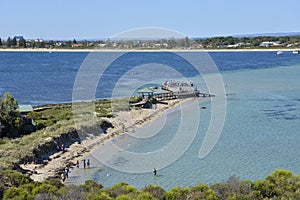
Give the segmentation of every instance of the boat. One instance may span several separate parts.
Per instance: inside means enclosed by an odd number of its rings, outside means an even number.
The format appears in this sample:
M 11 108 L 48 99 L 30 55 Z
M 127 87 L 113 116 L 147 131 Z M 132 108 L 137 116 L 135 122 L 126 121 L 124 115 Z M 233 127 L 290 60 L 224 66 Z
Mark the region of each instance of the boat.
M 282 55 L 283 53 L 283 51 L 279 51 L 278 50 L 277 55 Z
M 291 53 L 296 54 L 300 54 L 300 50 L 295 50 Z

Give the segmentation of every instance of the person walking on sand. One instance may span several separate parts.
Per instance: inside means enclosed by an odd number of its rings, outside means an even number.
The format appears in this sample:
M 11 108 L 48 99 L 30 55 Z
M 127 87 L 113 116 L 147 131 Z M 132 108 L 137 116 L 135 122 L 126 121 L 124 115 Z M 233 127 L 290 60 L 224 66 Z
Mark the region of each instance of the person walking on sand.
M 66 166 L 65 171 L 65 178 L 68 178 L 68 175 L 70 171 L 68 166 Z
M 61 178 L 63 182 L 65 181 L 66 177 L 65 176 L 65 172 L 61 173 Z
M 64 153 L 65 151 L 65 145 L 63 143 L 61 146 L 61 149 Z
M 90 168 L 90 161 L 91 160 L 87 159 L 87 167 Z
M 76 167 L 79 168 L 79 161 L 77 159 L 76 163 Z
M 58 144 L 57 143 L 56 148 L 57 152 L 61 151 L 60 150 L 60 148 Z
M 83 159 L 83 164 L 84 170 L 86 167 L 86 161 L 87 160 Z
M 157 171 L 155 167 L 153 171 L 154 176 L 158 175 L 157 174 Z

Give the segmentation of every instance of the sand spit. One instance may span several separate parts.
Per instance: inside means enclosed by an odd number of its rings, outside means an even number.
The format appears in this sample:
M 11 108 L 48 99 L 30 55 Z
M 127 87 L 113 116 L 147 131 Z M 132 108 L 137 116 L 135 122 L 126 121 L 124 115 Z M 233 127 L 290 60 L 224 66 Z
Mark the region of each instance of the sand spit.
M 52 177 L 59 177 L 65 167 L 68 165 L 72 168 L 76 166 L 75 165 L 77 160 L 80 162 L 86 157 L 94 151 L 103 145 L 109 142 L 113 139 L 122 135 L 128 130 L 137 128 L 145 125 L 163 115 L 166 111 L 179 106 L 184 102 L 198 100 L 198 98 L 191 98 L 187 99 L 175 100 L 170 100 L 162 104 L 158 104 L 152 109 L 133 109 L 129 111 L 123 111 L 117 112 L 113 118 L 107 118 L 106 120 L 112 123 L 114 128 L 107 129 L 107 133 L 96 136 L 86 138 L 80 142 L 74 142 L 67 148 L 63 151 L 59 151 L 49 156 L 49 159 L 42 164 L 21 164 L 20 167 L 25 170 L 27 170 L 31 178 L 36 181 L 43 181 L 48 179 Z

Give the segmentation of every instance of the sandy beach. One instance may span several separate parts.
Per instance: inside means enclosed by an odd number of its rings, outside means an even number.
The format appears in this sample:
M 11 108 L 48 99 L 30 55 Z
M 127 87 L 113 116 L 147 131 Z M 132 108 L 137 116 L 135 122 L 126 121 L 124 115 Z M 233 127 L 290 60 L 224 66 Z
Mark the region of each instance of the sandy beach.
M 30 172 L 29 174 L 32 179 L 36 181 L 43 181 L 49 178 L 53 177 L 57 177 L 68 164 L 71 168 L 75 167 L 77 159 L 80 162 L 95 150 L 105 144 L 109 142 L 113 139 L 122 135 L 127 131 L 143 126 L 160 117 L 165 112 L 170 109 L 175 108 L 188 101 L 199 100 L 194 98 L 189 98 L 188 99 L 174 100 L 170 100 L 164 103 L 168 104 L 157 104 L 157 107 L 152 109 L 133 109 L 129 111 L 121 111 L 117 112 L 113 118 L 106 118 L 105 120 L 111 122 L 114 127 L 107 130 L 107 134 L 101 134 L 97 136 L 83 140 L 80 144 L 77 142 L 73 143 L 70 147 L 66 148 L 65 152 L 60 151 L 50 156 L 48 162 L 44 164 L 25 164 L 20 165 L 20 167 Z

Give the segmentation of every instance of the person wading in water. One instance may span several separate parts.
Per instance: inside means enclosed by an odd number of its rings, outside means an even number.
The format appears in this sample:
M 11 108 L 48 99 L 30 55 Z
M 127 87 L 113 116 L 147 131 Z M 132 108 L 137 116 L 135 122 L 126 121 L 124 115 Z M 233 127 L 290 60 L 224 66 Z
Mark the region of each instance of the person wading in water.
M 157 174 L 157 171 L 155 167 L 153 171 L 154 176 L 158 175 Z

